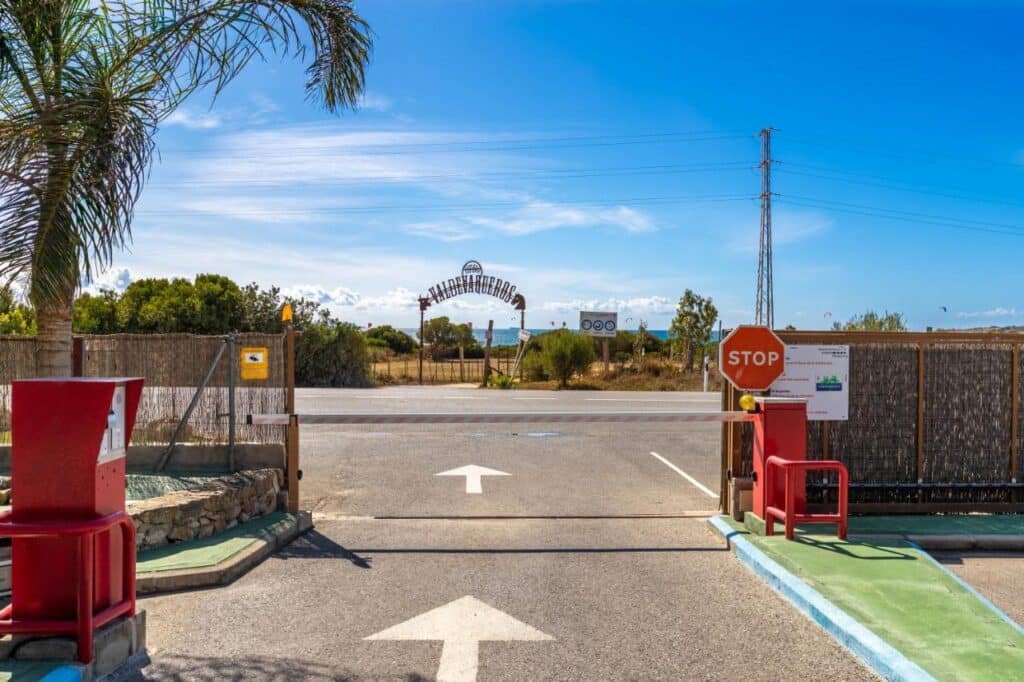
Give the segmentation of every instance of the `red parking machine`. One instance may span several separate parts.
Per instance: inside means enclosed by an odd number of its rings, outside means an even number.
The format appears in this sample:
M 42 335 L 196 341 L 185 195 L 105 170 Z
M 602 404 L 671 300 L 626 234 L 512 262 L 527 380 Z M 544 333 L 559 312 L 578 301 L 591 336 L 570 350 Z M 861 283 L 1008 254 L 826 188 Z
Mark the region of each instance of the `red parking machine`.
M 143 379 L 56 378 L 15 381 L 12 387 L 12 440 L 11 471 L 14 484 L 13 511 L 0 518 L 0 536 L 12 537 L 12 603 L 0 612 L 0 633 L 26 633 L 42 635 L 77 635 L 79 660 L 92 661 L 93 631 L 120 616 L 135 615 L 135 534 L 131 518 L 125 512 L 126 452 L 142 391 Z

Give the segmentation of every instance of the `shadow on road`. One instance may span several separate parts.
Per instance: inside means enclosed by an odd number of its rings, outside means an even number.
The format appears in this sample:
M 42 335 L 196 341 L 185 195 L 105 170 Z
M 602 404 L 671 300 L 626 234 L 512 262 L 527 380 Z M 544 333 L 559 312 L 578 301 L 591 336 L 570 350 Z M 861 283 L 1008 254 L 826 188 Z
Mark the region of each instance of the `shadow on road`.
M 291 658 L 277 658 L 248 656 L 241 659 L 186 656 L 181 654 L 159 653 L 156 661 L 150 663 L 143 669 L 124 673 L 115 677 L 116 682 L 143 682 L 147 681 L 192 682 L 245 680 L 278 681 L 307 680 L 341 682 L 360 682 L 369 678 L 299 659 Z M 427 678 L 417 674 L 411 673 L 399 678 L 403 682 L 427 682 Z
M 285 559 L 302 558 L 306 559 L 315 558 L 334 558 L 345 559 L 360 568 L 370 569 L 370 560 L 360 556 L 356 552 L 347 549 L 315 530 L 312 530 L 297 538 L 289 545 L 276 553 L 274 557 Z
M 712 553 L 729 551 L 726 547 L 552 547 L 528 548 L 437 548 L 419 547 L 397 548 L 363 548 L 349 549 L 314 530 L 298 538 L 285 548 L 276 553 L 275 557 L 281 559 L 317 559 L 332 558 L 343 559 L 360 568 L 371 569 L 372 555 L 507 555 L 530 554 L 639 554 Z

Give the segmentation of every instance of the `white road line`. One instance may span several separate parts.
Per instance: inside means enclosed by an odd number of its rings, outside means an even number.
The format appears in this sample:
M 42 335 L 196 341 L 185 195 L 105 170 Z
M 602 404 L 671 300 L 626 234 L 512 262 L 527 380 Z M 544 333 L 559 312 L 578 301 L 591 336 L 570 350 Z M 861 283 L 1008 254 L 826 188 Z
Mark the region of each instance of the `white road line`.
M 651 450 L 650 454 L 659 460 L 703 492 L 709 496 L 717 499 L 719 495 L 715 493 L 691 476 L 667 460 L 659 454 Z
M 552 397 L 512 397 L 511 400 L 539 400 L 552 401 L 557 399 Z

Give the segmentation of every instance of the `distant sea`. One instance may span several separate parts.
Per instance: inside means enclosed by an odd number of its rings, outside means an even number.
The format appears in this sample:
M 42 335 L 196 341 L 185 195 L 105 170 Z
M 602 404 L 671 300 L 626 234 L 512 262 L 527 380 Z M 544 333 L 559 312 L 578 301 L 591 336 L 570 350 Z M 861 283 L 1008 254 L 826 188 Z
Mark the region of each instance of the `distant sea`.
M 495 328 L 493 336 L 492 345 L 497 346 L 505 346 L 518 344 L 518 327 L 512 327 L 508 328 Z M 474 328 L 473 333 L 482 346 L 485 344 L 486 328 Z M 658 330 L 648 329 L 648 333 L 657 338 L 664 340 L 668 338 L 668 330 Z M 416 339 L 419 330 L 415 328 L 404 328 L 401 330 Z M 533 328 L 528 330 L 535 335 L 544 333 L 552 330 L 552 328 Z M 637 330 L 625 330 L 634 332 Z M 717 336 L 717 329 L 714 335 Z

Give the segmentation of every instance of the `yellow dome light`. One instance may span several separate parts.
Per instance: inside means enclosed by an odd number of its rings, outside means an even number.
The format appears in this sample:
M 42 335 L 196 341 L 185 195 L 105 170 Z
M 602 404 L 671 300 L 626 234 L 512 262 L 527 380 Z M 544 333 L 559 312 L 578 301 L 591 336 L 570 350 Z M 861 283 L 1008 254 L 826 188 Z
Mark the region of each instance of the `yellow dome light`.
M 755 397 L 750 394 L 744 394 L 739 399 L 739 404 L 742 409 L 747 412 L 751 412 L 755 411 L 757 406 Z

